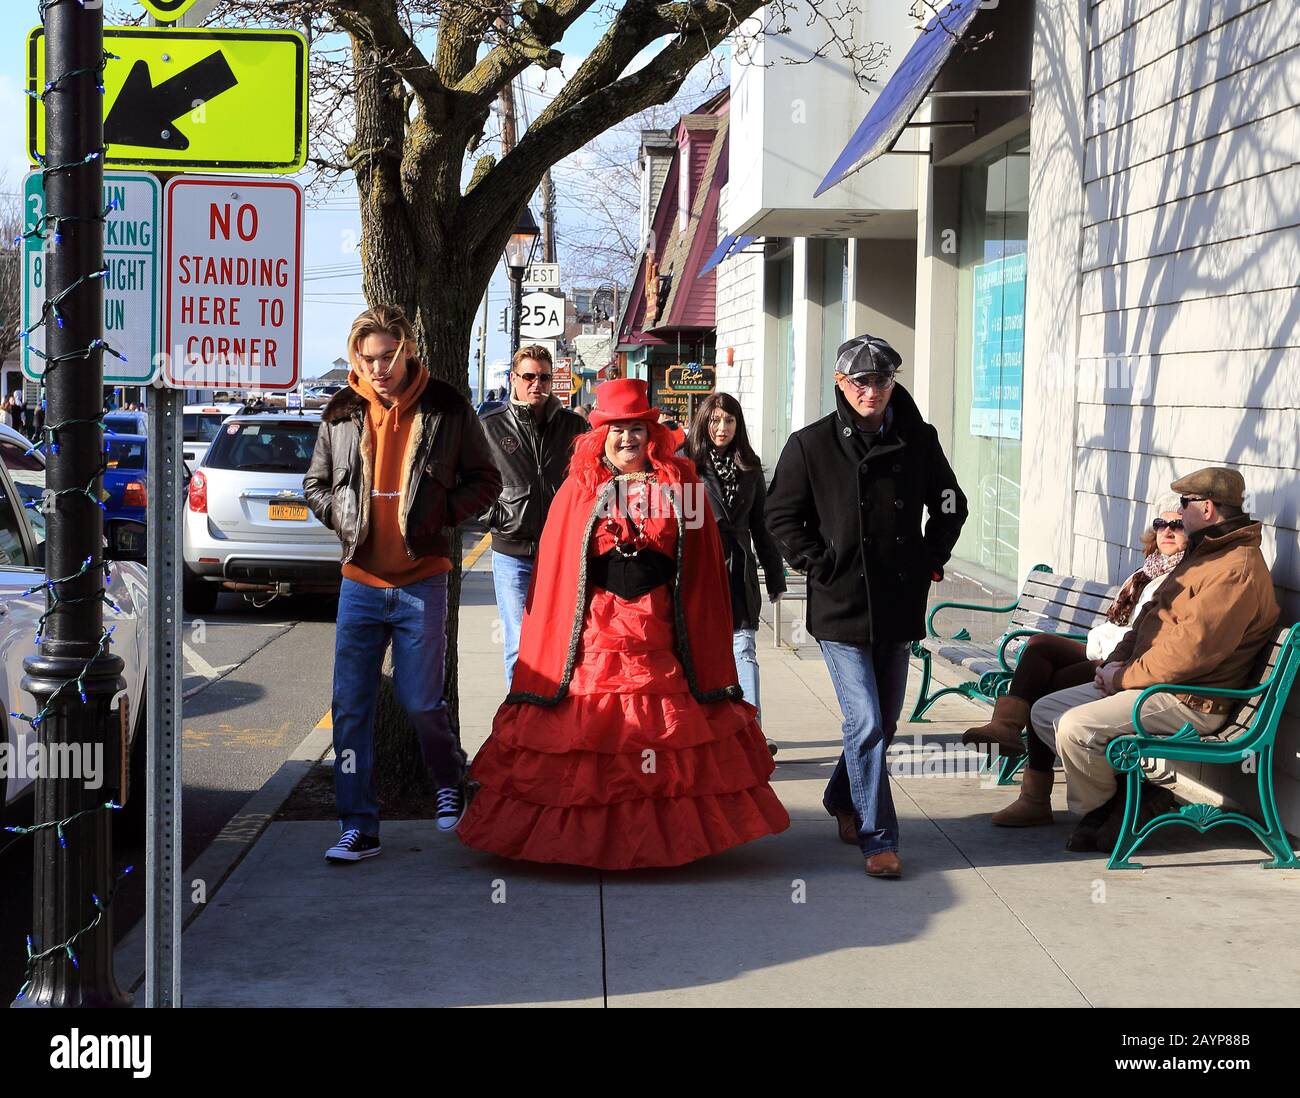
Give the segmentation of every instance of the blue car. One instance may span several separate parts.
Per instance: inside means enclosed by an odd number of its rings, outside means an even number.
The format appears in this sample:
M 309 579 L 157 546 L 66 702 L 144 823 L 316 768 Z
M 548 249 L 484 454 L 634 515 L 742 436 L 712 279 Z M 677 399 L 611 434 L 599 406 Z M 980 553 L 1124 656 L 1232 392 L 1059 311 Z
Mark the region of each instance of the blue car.
M 107 470 L 103 473 L 103 487 L 107 497 L 104 501 L 106 511 L 105 520 L 125 519 L 146 522 L 147 492 L 147 439 L 145 435 L 129 434 L 116 434 L 105 437 Z

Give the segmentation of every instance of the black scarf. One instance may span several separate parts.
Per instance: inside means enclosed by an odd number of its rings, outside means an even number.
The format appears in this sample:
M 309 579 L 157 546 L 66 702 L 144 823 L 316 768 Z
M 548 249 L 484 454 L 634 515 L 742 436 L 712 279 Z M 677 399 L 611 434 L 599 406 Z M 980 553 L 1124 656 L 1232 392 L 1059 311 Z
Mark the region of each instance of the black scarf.
M 731 448 L 721 451 L 709 443 L 708 452 L 710 463 L 720 482 L 727 511 L 732 511 L 739 487 L 738 469 Z

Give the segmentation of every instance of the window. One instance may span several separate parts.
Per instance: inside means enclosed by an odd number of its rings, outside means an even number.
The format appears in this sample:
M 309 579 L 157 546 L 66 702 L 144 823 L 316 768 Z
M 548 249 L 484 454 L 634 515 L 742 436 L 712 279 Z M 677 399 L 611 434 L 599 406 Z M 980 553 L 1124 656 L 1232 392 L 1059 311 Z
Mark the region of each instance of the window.
M 46 484 L 44 458 L 38 453 L 28 454 L 26 448 L 8 439 L 0 439 L 0 457 L 9 473 L 18 494 L 18 505 L 25 508 L 35 542 L 39 545 L 45 541 L 45 516 L 32 505 L 43 497 Z M 3 516 L 0 520 L 4 527 L 0 537 L 6 557 L 1 563 L 26 563 L 25 554 L 21 549 L 21 539 L 14 534 L 18 544 L 17 557 L 13 556 L 14 548 L 9 543 L 9 519 Z M 6 516 L 12 509 L 12 503 L 6 500 L 3 506 Z
M 205 414 L 195 413 L 185 413 L 182 419 L 183 441 L 211 443 L 218 435 L 221 424 L 226 417 L 226 413 Z
M 109 468 L 125 470 L 142 470 L 146 468 L 147 446 L 144 440 L 109 438 L 107 442 L 107 464 Z
M 985 161 L 965 167 L 961 174 L 961 222 L 956 355 L 953 390 L 954 407 L 952 463 L 970 501 L 970 518 L 955 549 L 958 556 L 1012 580 L 1018 571 L 1018 547 L 1021 457 L 1021 397 L 1027 246 L 1029 136 L 1027 132 L 998 149 Z
M 228 424 L 212 443 L 204 461 L 209 468 L 305 474 L 310 464 L 320 423 L 314 418 L 297 421 L 237 422 Z

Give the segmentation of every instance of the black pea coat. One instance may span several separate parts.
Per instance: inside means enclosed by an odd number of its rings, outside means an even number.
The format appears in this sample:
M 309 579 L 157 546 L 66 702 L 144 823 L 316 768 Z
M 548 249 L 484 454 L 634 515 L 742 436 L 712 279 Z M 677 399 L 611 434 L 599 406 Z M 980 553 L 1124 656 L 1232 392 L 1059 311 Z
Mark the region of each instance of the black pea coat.
M 923 636 L 927 600 L 933 576 L 940 576 L 968 514 L 967 501 L 940 446 L 935 428 L 924 421 L 910 393 L 896 383 L 889 403 L 890 417 L 885 435 L 868 446 L 842 394 L 837 391 L 837 411 L 790 435 L 780 457 L 767 501 L 767 524 L 787 561 L 808 575 L 807 628 L 816 639 L 862 645 L 878 642 L 914 640 Z

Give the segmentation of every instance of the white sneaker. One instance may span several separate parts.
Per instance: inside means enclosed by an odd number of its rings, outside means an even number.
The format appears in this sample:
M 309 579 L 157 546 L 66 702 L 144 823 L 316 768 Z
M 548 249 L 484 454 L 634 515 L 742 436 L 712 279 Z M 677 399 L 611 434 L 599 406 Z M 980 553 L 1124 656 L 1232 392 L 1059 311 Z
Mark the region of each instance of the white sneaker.
M 457 829 L 463 817 L 466 805 L 463 784 L 457 786 L 438 789 L 436 795 L 436 810 L 435 817 L 437 830 L 441 833 L 451 833 Z
M 376 856 L 382 852 L 379 837 L 366 835 L 354 828 L 344 831 L 336 844 L 327 850 L 325 856 L 328 861 L 353 862 Z

